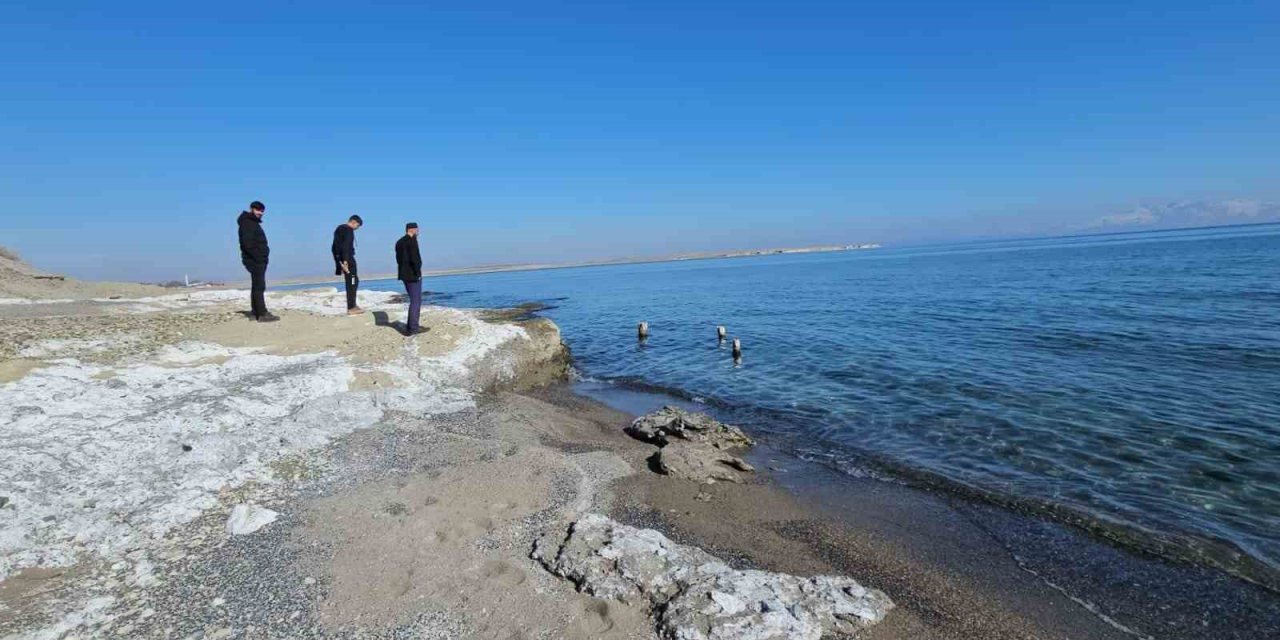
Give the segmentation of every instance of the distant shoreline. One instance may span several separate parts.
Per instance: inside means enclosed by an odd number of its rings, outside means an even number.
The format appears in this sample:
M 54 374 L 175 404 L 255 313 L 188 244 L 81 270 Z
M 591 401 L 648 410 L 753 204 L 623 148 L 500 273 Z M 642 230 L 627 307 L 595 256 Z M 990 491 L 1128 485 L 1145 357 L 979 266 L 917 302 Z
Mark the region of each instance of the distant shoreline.
M 536 271 L 601 266 L 662 263 L 667 262 L 753 257 L 761 256 L 870 250 L 883 248 L 878 242 L 846 245 L 827 245 L 792 248 L 760 249 L 707 253 L 680 254 L 675 256 L 623 258 L 569 263 L 498 265 L 486 265 L 424 271 L 423 277 L 434 277 L 491 273 Z M 273 280 L 270 286 L 330 285 L 337 276 L 306 276 Z M 395 279 L 396 275 L 393 271 L 361 277 L 365 280 Z

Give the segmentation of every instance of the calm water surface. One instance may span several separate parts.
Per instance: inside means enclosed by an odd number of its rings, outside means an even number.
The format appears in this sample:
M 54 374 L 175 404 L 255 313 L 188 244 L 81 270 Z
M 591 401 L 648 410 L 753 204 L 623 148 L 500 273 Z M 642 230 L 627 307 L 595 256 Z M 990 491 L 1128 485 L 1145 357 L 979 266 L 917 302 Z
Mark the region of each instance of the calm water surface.
M 1184 533 L 1228 543 L 1275 567 L 1280 555 L 1280 225 L 958 245 L 949 247 L 781 256 L 429 278 L 432 303 L 481 308 L 541 300 L 563 331 L 583 375 L 620 384 L 639 383 L 682 391 L 731 413 L 735 420 L 802 453 L 856 473 L 867 466 L 928 470 L 960 483 L 1007 495 L 1052 502 L 1159 531 Z M 719 323 L 744 342 L 745 360 L 737 367 L 714 335 Z M 636 344 L 635 325 L 648 320 L 653 335 L 642 347 Z M 397 281 L 364 283 L 369 288 L 399 289 Z

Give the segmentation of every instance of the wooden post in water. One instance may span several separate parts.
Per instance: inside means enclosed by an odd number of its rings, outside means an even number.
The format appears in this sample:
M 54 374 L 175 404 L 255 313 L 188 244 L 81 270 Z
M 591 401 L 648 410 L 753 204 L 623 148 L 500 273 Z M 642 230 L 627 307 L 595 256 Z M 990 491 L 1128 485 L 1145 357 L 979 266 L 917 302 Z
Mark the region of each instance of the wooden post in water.
M 718 326 L 717 329 L 718 341 L 723 343 L 726 339 L 727 331 L 725 326 Z
M 648 323 L 641 321 L 638 326 L 638 339 L 642 341 L 646 340 L 648 336 L 649 330 Z
M 742 356 L 742 351 L 741 342 L 739 338 L 734 338 L 732 342 L 732 355 L 735 362 L 740 361 Z

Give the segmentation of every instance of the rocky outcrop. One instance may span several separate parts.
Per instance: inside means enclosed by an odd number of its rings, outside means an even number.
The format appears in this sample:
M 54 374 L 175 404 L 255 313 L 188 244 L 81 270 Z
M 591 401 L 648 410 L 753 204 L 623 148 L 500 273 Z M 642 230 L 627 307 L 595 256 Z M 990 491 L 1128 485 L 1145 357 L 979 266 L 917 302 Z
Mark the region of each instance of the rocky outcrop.
M 678 443 L 661 448 L 651 459 L 652 466 L 660 473 L 674 477 L 699 482 L 705 482 L 709 480 L 736 482 L 743 482 L 746 478 L 746 474 L 754 471 L 753 467 L 740 458 L 709 445 L 700 443 Z
M 509 340 L 479 361 L 472 363 L 473 386 L 484 391 L 524 390 L 552 383 L 567 378 L 571 360 L 569 350 L 562 340 L 559 327 L 544 317 L 509 323 L 524 330 L 520 339 Z
M 638 418 L 626 429 L 627 433 L 640 440 L 664 447 L 676 440 L 705 443 L 717 448 L 726 449 L 751 446 L 754 442 L 737 427 L 719 422 L 705 414 L 689 412 L 673 406 L 665 406 L 659 410 Z
M 553 573 L 573 581 L 582 593 L 648 608 L 654 614 L 661 637 L 673 640 L 714 640 L 744 638 L 759 640 L 807 639 L 848 636 L 881 620 L 894 605 L 884 593 L 864 587 L 851 578 L 828 576 L 806 578 L 774 572 L 735 569 L 700 549 L 676 544 L 657 531 L 626 526 L 599 514 L 589 514 L 572 524 L 566 533 L 549 534 L 538 541 L 531 556 Z
M 636 419 L 626 430 L 630 436 L 661 447 L 650 459 L 651 467 L 657 472 L 674 477 L 698 482 L 719 481 L 742 482 L 753 469 L 749 464 L 728 451 L 752 446 L 753 441 L 737 427 L 719 422 L 705 414 L 689 412 L 676 407 L 668 406 Z
M 253 504 L 237 504 L 232 510 L 225 525 L 226 531 L 232 535 L 245 535 L 253 533 L 276 520 L 280 514 L 272 510 Z

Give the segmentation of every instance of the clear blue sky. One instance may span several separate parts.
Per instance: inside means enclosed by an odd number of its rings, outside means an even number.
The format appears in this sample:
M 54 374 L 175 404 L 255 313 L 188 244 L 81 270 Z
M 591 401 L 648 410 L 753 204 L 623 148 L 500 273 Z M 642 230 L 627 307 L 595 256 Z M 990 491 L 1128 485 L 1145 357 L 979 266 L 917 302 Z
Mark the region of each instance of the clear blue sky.
M 251 199 L 266 201 L 273 276 L 324 274 L 331 229 L 356 211 L 368 222 L 357 238 L 364 271 L 385 269 L 405 220 L 421 222 L 428 266 L 577 259 L 738 247 L 869 241 L 908 243 L 1002 234 L 1050 233 L 1151 200 L 1190 198 L 1275 199 L 1280 181 L 1280 2 L 1249 2 L 692 2 L 649 2 L 365 3 L 38 3 L 6 4 L 0 29 L 0 243 L 14 247 L 39 266 L 91 278 L 240 277 L 233 218 Z

